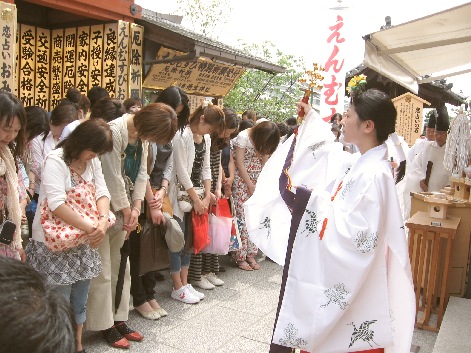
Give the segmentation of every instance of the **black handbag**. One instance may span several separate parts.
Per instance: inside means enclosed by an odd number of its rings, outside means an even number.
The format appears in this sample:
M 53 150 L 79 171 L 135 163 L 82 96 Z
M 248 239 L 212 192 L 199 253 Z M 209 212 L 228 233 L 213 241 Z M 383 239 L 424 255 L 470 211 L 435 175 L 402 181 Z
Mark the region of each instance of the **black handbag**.
M 16 224 L 9 220 L 4 221 L 0 226 L 0 243 L 2 243 L 6 245 L 10 245 L 13 240 L 13 236 L 15 232 L 16 228 Z
M 147 220 L 144 225 L 140 234 L 139 233 L 140 241 L 140 275 L 169 268 L 169 250 L 165 239 L 166 227 L 164 224 L 156 225 L 152 224 L 152 221 Z

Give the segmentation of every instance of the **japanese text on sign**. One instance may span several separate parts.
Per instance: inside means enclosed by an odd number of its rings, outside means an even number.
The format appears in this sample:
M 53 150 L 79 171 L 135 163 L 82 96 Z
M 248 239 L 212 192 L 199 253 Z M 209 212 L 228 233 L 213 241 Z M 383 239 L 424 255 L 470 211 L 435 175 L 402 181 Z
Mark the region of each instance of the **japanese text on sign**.
M 173 85 L 177 85 L 189 93 L 198 93 L 204 95 L 225 96 L 230 89 L 231 89 L 245 70 L 241 68 L 218 63 L 214 63 L 210 61 L 199 59 L 198 61 L 186 62 L 174 62 L 162 64 L 154 64 L 144 83 L 145 87 L 158 88 L 164 88 Z
M 89 88 L 97 86 L 102 86 L 102 80 L 103 74 L 102 70 L 103 66 L 103 51 L 104 35 L 103 31 L 104 29 L 103 25 L 95 25 L 90 28 L 90 47 L 89 78 L 88 82 L 89 84 Z
M 115 97 L 116 91 L 116 78 L 117 72 L 116 68 L 117 56 L 117 34 L 118 26 L 115 22 L 115 24 L 109 24 L 105 25 L 104 34 L 104 40 L 103 63 L 103 83 L 102 87 L 105 88 L 111 97 Z
M 16 60 L 17 46 L 17 15 L 16 6 L 13 4 L 8 4 L 1 1 L 0 6 L 1 15 L 0 18 L 0 41 L 1 45 L 0 52 L 1 50 L 0 59 L 0 90 L 11 92 L 16 92 L 16 73 L 17 67 L 15 64 Z
M 344 21 L 342 17 L 337 14 L 335 24 L 328 27 L 328 36 L 326 40 L 329 54 L 328 58 L 324 66 L 325 70 L 325 78 L 320 101 L 321 115 L 325 121 L 330 121 L 330 117 L 338 111 L 343 112 L 345 70 L 344 66 L 346 53 L 342 49 L 346 39 L 341 35 L 341 30 L 344 25 Z
M 118 28 L 117 56 L 117 75 L 116 94 L 116 98 L 120 100 L 124 100 L 128 98 L 128 86 L 129 64 L 129 35 L 130 31 L 128 22 L 119 21 Z
M 419 138 L 422 131 L 422 117 L 423 105 L 424 103 L 430 105 L 427 101 L 423 100 L 416 96 L 410 93 L 405 94 L 393 99 L 392 100 L 397 112 L 396 127 L 396 131 L 398 135 L 403 136 L 404 139 L 410 146 L 414 144 L 417 138 Z
M 142 83 L 142 66 L 143 34 L 144 28 L 141 26 L 135 24 L 131 24 L 131 34 L 130 63 L 129 82 L 130 96 L 136 98 L 140 98 L 141 87 Z

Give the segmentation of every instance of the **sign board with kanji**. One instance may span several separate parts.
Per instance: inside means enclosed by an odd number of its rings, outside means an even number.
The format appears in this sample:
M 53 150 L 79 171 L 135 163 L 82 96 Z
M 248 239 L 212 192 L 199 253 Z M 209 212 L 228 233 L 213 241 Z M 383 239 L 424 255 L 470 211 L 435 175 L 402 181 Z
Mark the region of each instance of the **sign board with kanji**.
M 199 59 L 191 61 L 178 61 L 153 64 L 143 83 L 143 87 L 160 90 L 173 85 L 178 86 L 189 94 L 205 96 L 213 96 L 217 97 L 224 96 L 229 92 L 244 72 L 244 68 L 224 64 L 200 57 Z M 182 54 L 167 50 L 165 54 L 160 52 L 157 56 L 160 59 L 167 59 Z
M 404 139 L 411 147 L 421 135 L 423 122 L 423 104 L 431 105 L 429 102 L 409 92 L 406 93 L 393 99 L 392 100 L 397 111 L 396 128 L 396 133 L 404 138 Z
M 1 53 L 0 58 L 0 89 L 9 92 L 16 93 L 16 84 L 15 79 L 17 67 L 15 65 L 16 60 L 17 34 L 17 12 L 15 4 L 8 4 L 0 1 L 0 22 L 1 28 L 0 37 L 1 45 L 0 49 Z

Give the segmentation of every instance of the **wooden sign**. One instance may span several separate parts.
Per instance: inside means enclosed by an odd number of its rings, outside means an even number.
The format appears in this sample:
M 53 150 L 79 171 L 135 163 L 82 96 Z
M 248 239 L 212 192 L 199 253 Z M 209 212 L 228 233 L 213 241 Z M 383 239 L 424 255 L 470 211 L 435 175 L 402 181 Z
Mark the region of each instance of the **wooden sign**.
M 65 40 L 64 43 L 64 49 L 63 68 L 62 72 L 63 82 L 63 93 L 67 92 L 68 88 L 75 86 L 76 72 L 76 60 L 77 56 L 76 54 L 77 32 L 77 28 L 66 28 L 64 35 Z
M 97 86 L 102 86 L 103 72 L 103 55 L 104 29 L 103 25 L 96 25 L 90 27 L 90 52 L 89 75 L 89 88 Z
M 64 29 L 57 29 L 51 31 L 51 63 L 50 86 L 50 108 L 51 110 L 55 108 L 63 97 L 63 93 L 62 88 L 63 84 L 62 75 L 63 62 L 64 44 Z
M 143 42 L 144 28 L 141 26 L 135 24 L 131 24 L 131 37 L 130 60 L 129 85 L 129 96 L 135 98 L 141 98 L 142 80 L 142 64 L 143 46 Z
M 103 64 L 103 81 L 102 87 L 106 89 L 110 95 L 110 97 L 115 97 L 116 93 L 116 78 L 117 72 L 116 68 L 117 62 L 117 36 L 118 26 L 117 22 L 112 24 L 106 24 L 104 28 L 104 41 Z
M 16 88 L 15 71 L 16 73 L 15 61 L 16 49 L 17 17 L 17 12 L 15 4 L 8 4 L 0 1 L 0 23 L 1 27 L 0 38 L 1 45 L 0 49 L 1 53 L 0 58 L 0 90 L 15 93 Z
M 214 62 L 210 60 L 200 58 L 196 61 L 180 61 L 154 64 L 147 75 L 144 81 L 143 86 L 147 88 L 159 89 L 160 90 L 173 85 L 179 86 L 189 94 L 208 96 L 225 96 L 232 88 L 245 70 L 243 68 Z M 184 53 L 177 53 L 170 50 L 165 51 L 159 50 L 158 59 L 168 59 Z
M 129 66 L 129 49 L 130 45 L 129 43 L 130 27 L 128 22 L 123 21 L 119 21 L 118 26 L 117 53 L 117 77 L 116 94 L 116 98 L 123 101 L 128 98 L 128 88 Z
M 76 82 L 75 87 L 83 94 L 87 94 L 88 90 L 88 85 L 90 66 L 90 26 L 77 27 L 77 41 L 76 43 L 77 47 L 76 68 Z M 66 92 L 64 90 L 64 95 Z
M 83 94 L 87 94 L 90 87 L 102 86 L 114 97 L 124 100 L 130 96 L 141 97 L 142 77 L 144 27 L 122 21 L 110 24 L 51 30 L 15 23 L 6 23 L 5 19 L 16 21 L 16 8 L 12 5 L 5 4 L 0 1 L 0 15 L 0 22 L 3 27 L 0 33 L 2 44 L 0 60 L 0 82 L 6 90 L 18 90 L 17 94 L 25 106 L 38 105 L 47 110 L 51 110 L 58 105 L 70 87 L 75 87 Z M 11 13 L 7 8 L 13 8 L 15 12 Z
M 20 34 L 20 30 L 18 25 L 16 25 L 15 38 L 16 36 L 15 47 L 15 74 L 14 78 L 13 91 L 16 96 L 19 97 L 19 89 L 18 85 L 19 73 L 19 65 L 20 55 L 19 50 L 20 52 L 19 38 Z
M 20 53 L 19 74 L 19 98 L 25 106 L 35 105 L 35 77 L 36 31 L 35 27 L 26 25 L 21 25 L 20 30 L 20 35 L 19 39 L 21 47 Z
M 193 113 L 199 105 L 201 105 L 204 100 L 205 100 L 205 96 L 193 95 L 188 95 L 190 113 Z
M 50 70 L 49 72 L 50 60 L 50 29 L 36 28 L 36 62 L 35 85 L 35 105 L 49 111 Z
M 404 139 L 411 147 L 421 135 L 423 122 L 423 104 L 431 105 L 430 103 L 413 94 L 408 92 L 396 98 L 392 99 L 393 103 L 397 110 L 396 129 L 396 133 L 404 138 Z

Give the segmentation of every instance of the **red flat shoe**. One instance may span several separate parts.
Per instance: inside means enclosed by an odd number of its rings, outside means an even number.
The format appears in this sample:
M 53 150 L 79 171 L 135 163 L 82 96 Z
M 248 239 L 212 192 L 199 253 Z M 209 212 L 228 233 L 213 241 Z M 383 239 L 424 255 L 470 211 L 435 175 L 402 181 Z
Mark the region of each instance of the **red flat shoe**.
M 115 348 L 128 349 L 130 348 L 130 344 L 128 340 L 127 340 L 114 326 L 110 328 L 102 331 L 102 334 L 105 339 L 108 343 L 110 345 Z
M 138 332 L 131 329 L 127 326 L 125 322 L 124 322 L 117 324 L 114 326 L 120 334 L 124 336 L 127 340 L 132 341 L 142 341 L 144 337 L 143 335 Z

